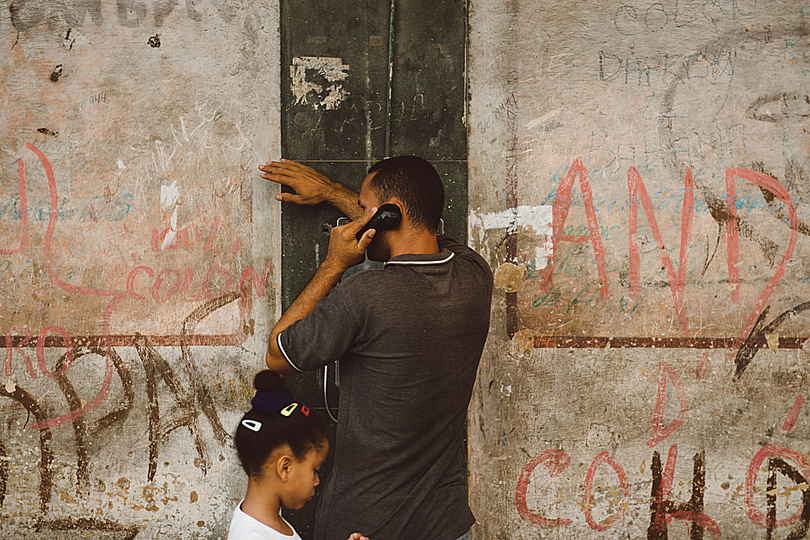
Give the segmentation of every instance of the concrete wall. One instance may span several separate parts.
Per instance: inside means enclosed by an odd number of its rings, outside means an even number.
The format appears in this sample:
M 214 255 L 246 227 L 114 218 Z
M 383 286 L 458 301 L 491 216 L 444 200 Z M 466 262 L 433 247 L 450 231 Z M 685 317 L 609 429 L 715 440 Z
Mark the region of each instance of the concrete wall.
M 803 3 L 753 0 L 557 3 L 516 1 L 470 3 L 469 238 L 495 268 L 498 288 L 489 340 L 470 412 L 471 499 L 478 519 L 475 538 L 803 538 L 810 520 L 810 441 L 803 399 L 807 371 L 808 305 L 808 140 L 808 45 Z M 279 215 L 269 187 L 256 174 L 255 165 L 279 153 L 278 5 L 274 2 L 74 1 L 13 1 L 0 15 L 0 155 L 5 181 L 0 184 L 0 339 L 6 358 L 0 393 L 0 536 L 27 538 L 221 537 L 244 487 L 229 436 L 248 399 L 270 325 L 279 314 Z
M 810 38 L 807 31 L 806 3 L 746 0 L 686 0 L 553 3 L 530 1 L 486 2 L 472 1 L 470 21 L 470 240 L 496 268 L 497 293 L 492 328 L 470 415 L 471 491 L 477 517 L 476 538 L 805 538 L 809 518 L 810 430 L 802 396 L 807 393 L 810 290 L 809 278 L 810 162 Z
M 279 154 L 278 5 L 272 1 L 14 1 L 0 11 L 0 159 L 4 179 L 0 188 L 0 326 L 4 365 L 0 396 L 0 536 L 7 538 L 181 538 L 225 536 L 233 507 L 244 493 L 245 481 L 235 458 L 231 435 L 252 394 L 252 376 L 262 365 L 269 324 L 277 317 L 278 211 L 269 186 L 257 176 L 256 164 Z

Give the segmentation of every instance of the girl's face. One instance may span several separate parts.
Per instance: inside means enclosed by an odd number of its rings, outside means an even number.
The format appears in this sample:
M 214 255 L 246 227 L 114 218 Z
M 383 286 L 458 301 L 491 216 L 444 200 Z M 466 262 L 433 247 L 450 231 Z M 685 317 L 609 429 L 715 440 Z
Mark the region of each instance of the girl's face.
M 329 446 L 328 441 L 324 440 L 320 446 L 311 449 L 307 454 L 304 459 L 300 461 L 293 459 L 282 498 L 282 507 L 290 509 L 299 509 L 315 495 L 315 487 L 320 483 L 318 471 L 327 457 Z

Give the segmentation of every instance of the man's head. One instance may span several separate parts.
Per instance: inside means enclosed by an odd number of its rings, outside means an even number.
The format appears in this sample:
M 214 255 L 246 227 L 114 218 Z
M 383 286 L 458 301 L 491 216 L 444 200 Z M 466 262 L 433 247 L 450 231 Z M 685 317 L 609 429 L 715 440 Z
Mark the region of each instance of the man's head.
M 424 229 L 432 233 L 437 232 L 444 205 L 444 192 L 441 180 L 433 166 L 423 159 L 415 156 L 399 156 L 380 161 L 369 169 L 370 180 L 368 185 L 376 194 L 380 202 L 398 199 L 411 227 Z

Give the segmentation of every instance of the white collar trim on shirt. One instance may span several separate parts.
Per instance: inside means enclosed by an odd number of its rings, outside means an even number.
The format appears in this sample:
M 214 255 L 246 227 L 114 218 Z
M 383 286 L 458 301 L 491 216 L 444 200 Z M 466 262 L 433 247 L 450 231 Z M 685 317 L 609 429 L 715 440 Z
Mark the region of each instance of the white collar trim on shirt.
M 441 264 L 445 263 L 449 261 L 456 255 L 452 252 L 447 257 L 441 260 L 416 260 L 412 261 L 408 260 L 399 260 L 401 261 L 391 260 L 386 262 L 384 266 L 393 265 L 428 265 Z

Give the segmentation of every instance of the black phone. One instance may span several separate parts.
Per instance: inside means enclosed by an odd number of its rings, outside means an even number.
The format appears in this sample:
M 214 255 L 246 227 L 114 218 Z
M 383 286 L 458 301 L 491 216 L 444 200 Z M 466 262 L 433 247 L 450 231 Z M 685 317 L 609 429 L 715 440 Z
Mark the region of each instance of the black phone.
M 401 211 L 397 205 L 391 203 L 387 203 L 380 206 L 375 214 L 369 221 L 355 236 L 358 241 L 366 231 L 370 229 L 381 230 L 389 230 L 397 228 L 401 221 Z

